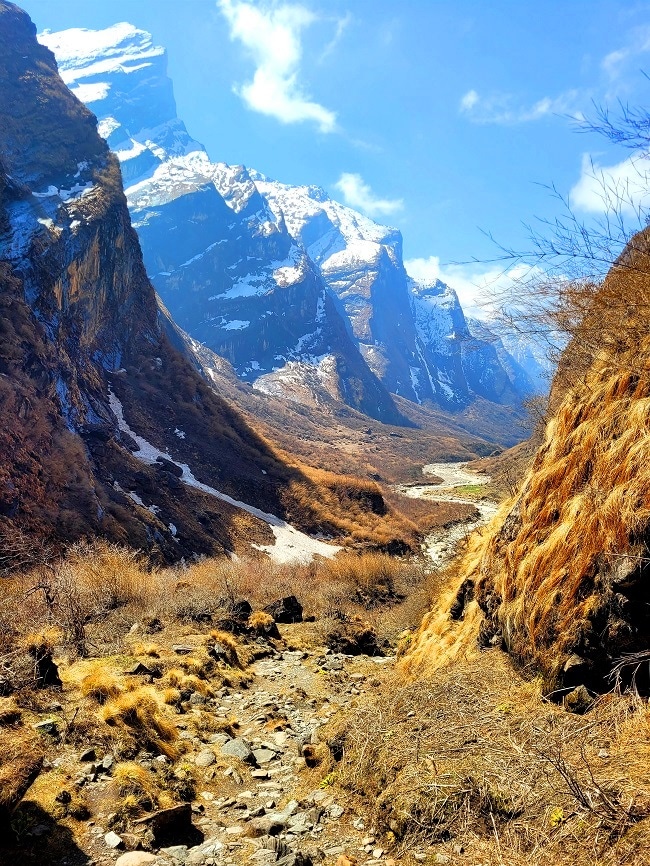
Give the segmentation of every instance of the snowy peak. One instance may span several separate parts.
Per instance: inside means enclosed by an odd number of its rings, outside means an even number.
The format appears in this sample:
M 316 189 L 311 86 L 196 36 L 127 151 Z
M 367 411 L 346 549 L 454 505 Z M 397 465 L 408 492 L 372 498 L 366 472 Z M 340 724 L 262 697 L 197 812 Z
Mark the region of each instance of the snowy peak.
M 45 31 L 39 35 L 39 41 L 47 47 L 55 54 L 60 75 L 65 83 L 69 85 L 97 74 L 121 70 L 128 73 L 141 68 L 147 59 L 165 56 L 165 49 L 159 46 L 154 46 L 150 34 L 127 22 L 122 22 L 101 30 L 74 28 L 57 32 Z
M 418 283 L 409 278 L 403 265 L 402 236 L 397 229 L 380 224 L 333 199 L 320 186 L 283 184 L 247 167 L 214 162 L 177 117 L 164 49 L 153 45 L 150 35 L 126 23 L 101 32 L 67 31 L 42 37 L 61 57 L 61 66 L 72 85 L 95 88 L 85 91 L 101 131 L 120 160 L 129 207 L 140 238 L 149 275 L 175 320 L 193 337 L 229 361 L 242 378 L 264 391 L 286 388 L 287 400 L 306 392 L 296 382 L 326 383 L 332 395 L 378 418 L 398 417 L 388 393 L 422 404 L 430 403 L 454 412 L 467 406 L 478 396 L 515 406 L 521 401 L 518 385 L 511 380 L 491 342 L 471 333 L 454 290 L 440 282 Z M 84 40 L 88 47 L 78 48 L 75 41 Z

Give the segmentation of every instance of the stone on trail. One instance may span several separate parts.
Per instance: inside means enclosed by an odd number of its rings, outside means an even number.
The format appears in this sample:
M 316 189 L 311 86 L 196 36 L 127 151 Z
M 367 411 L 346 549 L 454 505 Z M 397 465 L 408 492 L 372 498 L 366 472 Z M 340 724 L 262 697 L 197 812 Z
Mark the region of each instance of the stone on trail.
M 215 763 L 216 759 L 214 752 L 210 749 L 202 749 L 196 756 L 194 760 L 195 765 L 202 768 L 206 768 Z
M 222 754 L 227 756 L 234 757 L 246 763 L 255 763 L 255 757 L 248 744 L 243 738 L 238 737 L 230 740 L 221 747 Z
M 157 860 L 156 855 L 145 851 L 131 851 L 120 856 L 116 861 L 115 866 L 144 866 Z
M 121 837 L 111 830 L 110 832 L 106 833 L 104 837 L 105 842 L 108 847 L 114 849 L 121 847 L 123 845 L 123 841 Z

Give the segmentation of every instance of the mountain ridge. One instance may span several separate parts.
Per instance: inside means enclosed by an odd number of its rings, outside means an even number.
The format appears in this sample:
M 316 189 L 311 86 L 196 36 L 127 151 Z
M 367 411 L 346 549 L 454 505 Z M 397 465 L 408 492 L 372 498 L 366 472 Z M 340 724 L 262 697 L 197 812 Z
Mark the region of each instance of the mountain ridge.
M 331 200 L 320 187 L 293 187 L 273 181 L 253 169 L 213 162 L 177 117 L 164 49 L 154 46 L 151 35 L 125 23 L 103 31 L 63 31 L 39 36 L 59 55 L 63 77 L 86 98 L 99 117 L 99 127 L 120 160 L 133 221 L 139 233 L 149 274 L 175 320 L 192 336 L 229 361 L 242 379 L 280 395 L 285 382 L 302 376 L 302 390 L 310 391 L 310 380 L 327 389 L 334 398 L 384 422 L 405 423 L 389 393 L 454 413 L 479 397 L 520 411 L 522 399 L 534 389 L 526 374 L 502 345 L 496 354 L 485 341 L 471 335 L 454 291 L 445 286 L 440 301 L 422 298 L 431 287 L 417 285 L 403 267 L 401 234 Z M 137 106 L 147 101 L 146 121 L 138 116 Z M 477 370 L 477 357 L 490 371 Z M 437 327 L 422 328 L 425 317 Z

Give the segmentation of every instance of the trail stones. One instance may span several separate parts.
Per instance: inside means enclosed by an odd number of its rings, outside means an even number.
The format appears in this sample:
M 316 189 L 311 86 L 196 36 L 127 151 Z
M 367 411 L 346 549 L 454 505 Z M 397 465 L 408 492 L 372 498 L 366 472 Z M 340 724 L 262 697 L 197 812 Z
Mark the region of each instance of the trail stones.
M 214 752 L 210 749 L 202 749 L 196 756 L 194 761 L 196 766 L 203 768 L 206 768 L 210 766 L 215 763 L 216 759 Z
M 260 765 L 269 763 L 276 758 L 276 752 L 266 748 L 262 748 L 253 750 L 253 754 L 256 761 Z
M 255 757 L 248 744 L 243 738 L 236 738 L 231 740 L 230 740 L 222 746 L 221 750 L 224 755 L 236 758 L 246 763 L 255 764 Z
M 104 841 L 109 848 L 116 849 L 123 846 L 123 841 L 121 837 L 111 830 L 110 832 L 106 833 L 104 837 Z
M 172 649 L 176 654 L 181 655 L 188 655 L 192 653 L 195 649 L 195 647 L 190 645 L 172 645 Z
M 121 855 L 116 861 L 115 866 L 143 866 L 155 862 L 158 858 L 153 853 L 142 851 L 132 851 Z

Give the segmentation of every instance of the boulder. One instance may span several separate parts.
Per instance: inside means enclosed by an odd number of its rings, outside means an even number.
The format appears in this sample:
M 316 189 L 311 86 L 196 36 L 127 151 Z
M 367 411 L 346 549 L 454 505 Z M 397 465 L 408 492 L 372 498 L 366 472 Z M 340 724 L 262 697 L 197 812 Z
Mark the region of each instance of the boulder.
M 303 621 L 303 610 L 302 606 L 294 594 L 286 597 L 276 600 L 264 608 L 264 611 L 272 616 L 276 623 L 290 624 Z
M 223 755 L 234 757 L 246 763 L 255 764 L 255 757 L 248 744 L 244 739 L 238 737 L 230 740 L 222 746 L 221 750 Z
M 193 844 L 202 841 L 202 835 L 192 823 L 192 812 L 190 803 L 184 803 L 165 809 L 160 810 L 137 820 L 133 823 L 150 831 L 155 846 Z

